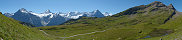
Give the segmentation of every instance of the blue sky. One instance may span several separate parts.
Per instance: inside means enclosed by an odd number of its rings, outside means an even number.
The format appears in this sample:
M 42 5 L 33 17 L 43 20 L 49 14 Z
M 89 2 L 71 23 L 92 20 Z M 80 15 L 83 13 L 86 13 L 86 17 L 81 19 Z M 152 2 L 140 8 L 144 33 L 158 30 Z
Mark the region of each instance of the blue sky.
M 123 11 L 129 8 L 140 5 L 145 5 L 155 1 L 160 1 L 167 5 L 171 4 L 172 3 L 177 10 L 182 12 L 182 0 L 0 0 L 0 12 L 7 13 L 5 12 L 13 13 L 17 11 L 18 9 L 23 8 L 27 9 L 28 11 L 32 11 L 38 13 L 44 12 L 44 11 L 48 9 L 52 11 L 53 12 L 71 12 L 76 11 L 85 12 L 89 12 L 97 9 L 101 11 L 102 12 L 107 12 L 115 14 Z

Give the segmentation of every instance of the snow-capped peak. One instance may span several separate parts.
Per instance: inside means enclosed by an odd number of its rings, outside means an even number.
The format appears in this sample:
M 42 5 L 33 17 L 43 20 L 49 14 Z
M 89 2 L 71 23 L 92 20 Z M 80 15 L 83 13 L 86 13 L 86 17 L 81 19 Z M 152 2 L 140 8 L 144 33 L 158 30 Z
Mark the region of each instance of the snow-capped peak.
M 95 13 L 100 12 L 97 8 L 94 12 Z
M 107 12 L 103 13 L 104 16 L 112 16 L 112 14 Z
M 26 9 L 22 8 L 18 11 L 24 12 L 28 12 Z
M 22 8 L 20 9 L 16 12 L 12 14 L 6 13 L 3 15 L 14 18 L 15 19 L 23 22 L 27 22 L 32 24 L 36 26 L 44 26 L 57 25 L 61 24 L 67 21 L 68 20 L 73 19 L 77 19 L 84 16 L 85 17 L 104 17 L 104 16 L 99 10 L 95 10 L 91 12 L 81 12 L 77 11 L 66 13 L 59 12 L 55 13 L 53 13 L 49 10 L 44 11 L 46 12 L 39 13 L 35 13 L 31 11 L 27 11 L 26 9 Z M 110 14 L 106 12 L 105 14 Z
M 49 10 L 47 10 L 43 13 L 53 13 Z
M 75 13 L 79 13 L 81 12 L 75 11 Z
M 104 17 L 104 16 L 99 10 L 95 10 L 86 14 L 88 15 L 86 16 L 91 17 Z
M 4 13 L 5 16 L 10 17 L 14 15 L 13 13 Z

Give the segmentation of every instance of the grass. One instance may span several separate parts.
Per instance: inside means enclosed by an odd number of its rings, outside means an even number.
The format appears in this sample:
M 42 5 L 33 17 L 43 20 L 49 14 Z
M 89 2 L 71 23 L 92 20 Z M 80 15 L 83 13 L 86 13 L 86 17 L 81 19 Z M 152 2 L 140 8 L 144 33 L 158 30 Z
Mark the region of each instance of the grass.
M 0 38 L 4 39 L 5 40 L 53 40 L 53 39 L 46 36 L 41 32 L 38 30 L 34 28 L 30 28 L 21 24 L 19 24 L 19 21 L 17 21 L 11 18 L 6 17 L 0 13 Z
M 65 23 L 65 24 L 53 26 L 39 27 L 29 28 L 20 24 L 16 21 L 10 18 L 4 17 L 6 16 L 1 16 L 2 14 L 0 16 L 1 17 L 0 22 L 0 37 L 6 40 L 12 39 L 15 40 L 52 40 L 54 40 L 50 38 L 53 38 L 57 40 L 63 39 L 68 40 L 162 40 L 174 40 L 176 39 L 181 40 L 182 38 L 182 26 L 182 16 L 176 16 L 174 15 L 176 11 L 177 10 L 171 9 L 170 10 L 167 6 L 163 7 L 153 7 L 155 6 L 148 4 L 150 5 L 143 5 L 134 7 L 127 10 L 119 13 L 115 15 L 101 18 L 91 17 L 83 17 L 79 19 L 75 20 L 71 20 Z M 77 34 L 86 34 L 86 35 L 81 35 L 73 37 L 67 38 L 59 38 L 62 37 L 67 37 L 75 35 L 79 35 Z M 37 29 L 39 29 L 44 31 L 49 35 L 45 35 Z M 104 31 L 102 32 L 95 32 L 96 31 Z M 85 33 L 89 33 L 91 34 L 87 34 Z M 92 33 L 92 32 L 94 32 L 96 33 Z M 102 30 L 107 30 L 105 31 Z
M 48 34 L 59 37 L 67 37 L 74 35 L 88 33 L 96 31 L 106 30 L 108 31 L 103 32 L 99 32 L 91 34 L 86 35 L 82 35 L 69 38 L 66 38 L 66 40 L 79 40 L 77 39 L 86 40 L 94 40 L 92 39 L 99 40 L 138 40 L 146 39 L 145 37 L 149 35 L 150 36 L 152 36 L 149 38 L 158 37 L 165 35 L 165 33 L 172 34 L 173 32 L 175 33 L 172 29 L 158 28 L 162 25 L 165 24 L 165 21 L 169 21 L 170 16 L 174 16 L 172 15 L 174 11 L 175 10 L 169 9 L 157 8 L 157 11 L 156 8 L 149 7 L 144 9 L 140 9 L 140 6 L 138 6 L 139 8 L 138 10 L 137 7 L 135 7 L 133 8 L 137 10 L 134 10 L 130 9 L 126 11 L 124 11 L 113 16 L 106 17 L 102 18 L 95 18 L 87 17 L 83 17 L 75 21 L 75 20 L 70 21 L 64 24 L 55 26 L 39 27 L 36 28 L 41 29 L 47 32 Z M 131 14 L 126 14 L 126 13 L 130 13 Z M 132 12 L 135 11 L 135 13 Z M 58 38 L 60 39 L 62 38 Z M 132 11 L 129 11 L 130 10 Z
M 174 39 L 181 40 L 182 38 L 182 34 L 181 36 L 182 32 L 181 29 L 182 31 L 182 20 L 181 22 L 182 18 L 180 15 L 179 17 L 178 17 L 175 19 L 169 21 L 165 24 L 161 25 L 158 27 L 156 28 L 160 28 L 161 30 L 161 28 L 166 29 L 174 30 L 174 33 L 169 34 L 169 35 L 157 37 L 149 38 L 143 40 L 153 40 L 157 39 L 170 40 L 176 40 Z

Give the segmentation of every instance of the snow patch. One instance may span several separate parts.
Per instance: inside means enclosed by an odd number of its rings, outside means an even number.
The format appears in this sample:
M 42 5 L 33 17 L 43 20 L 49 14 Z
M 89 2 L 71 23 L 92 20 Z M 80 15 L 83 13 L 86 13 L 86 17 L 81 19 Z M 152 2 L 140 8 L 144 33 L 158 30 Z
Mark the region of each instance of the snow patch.
M 38 27 L 38 26 L 42 26 L 55 25 L 61 24 L 67 21 L 67 20 L 74 19 L 78 19 L 78 18 L 83 16 L 88 17 L 104 17 L 104 15 L 98 10 L 97 10 L 90 12 L 78 12 L 78 11 L 66 13 L 59 12 L 57 13 L 53 13 L 49 10 L 46 11 L 42 13 L 35 13 L 31 11 L 27 11 L 27 10 L 23 8 L 14 13 L 10 14 L 6 13 L 5 16 L 9 16 L 9 17 L 13 16 L 11 17 L 17 20 L 20 20 L 24 22 L 30 23 Z M 109 15 L 111 14 L 106 14 Z M 23 18 L 20 18 L 21 17 Z M 58 23 L 59 22 L 61 23 Z
M 52 17 L 55 15 L 51 14 L 50 18 L 54 18 Z
M 70 18 L 75 19 L 77 19 L 81 16 L 83 16 L 83 14 L 75 16 L 71 16 Z
M 51 21 L 45 22 L 45 21 L 41 21 L 41 23 L 44 27 L 45 26 Z
M 49 15 L 51 15 L 50 19 L 51 18 L 53 17 L 53 14 L 52 13 L 46 14 L 42 14 L 34 13 L 30 13 L 37 16 L 41 18 L 44 17 L 45 17 Z

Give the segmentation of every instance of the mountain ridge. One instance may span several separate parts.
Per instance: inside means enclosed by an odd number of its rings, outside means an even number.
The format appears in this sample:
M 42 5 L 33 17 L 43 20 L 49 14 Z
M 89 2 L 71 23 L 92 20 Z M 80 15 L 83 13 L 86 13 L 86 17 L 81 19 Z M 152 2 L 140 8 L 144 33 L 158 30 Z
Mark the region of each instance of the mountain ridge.
M 50 13 L 50 11 L 46 14 L 38 16 L 36 16 L 38 14 L 33 14 L 30 12 L 25 11 L 25 9 L 21 9 L 24 11 L 19 11 L 20 13 L 19 15 L 23 14 L 27 14 L 21 17 L 22 18 L 27 15 L 31 16 L 35 16 L 33 18 L 36 18 L 41 20 L 45 20 L 39 22 L 44 23 L 48 25 L 50 25 L 46 23 L 51 23 L 51 25 L 56 22 L 62 22 L 56 20 L 63 20 L 58 18 L 60 18 L 63 16 L 73 18 L 78 18 L 76 19 L 70 19 L 69 21 L 63 22 L 65 23 L 61 25 L 49 26 L 43 27 L 39 27 L 27 28 L 27 27 L 22 25 L 15 21 L 15 23 L 14 24 L 14 20 L 10 18 L 3 16 L 0 12 L 0 17 L 3 19 L 0 19 L 1 23 L 0 21 L 0 38 L 3 39 L 11 39 L 9 38 L 15 39 L 25 39 L 29 40 L 28 38 L 32 38 L 30 40 L 38 40 L 36 39 L 42 40 L 52 40 L 54 39 L 49 39 L 50 36 L 50 38 L 55 38 L 55 40 L 61 40 L 59 39 L 66 40 L 107 40 L 182 40 L 182 17 L 182 13 L 177 11 L 172 4 L 171 4 L 167 6 L 161 2 L 157 1 L 156 1 L 146 5 L 142 5 L 133 7 L 126 10 L 122 12 L 116 14 L 112 16 L 102 17 L 104 16 L 98 10 L 90 12 L 83 12 L 84 14 L 81 12 L 70 12 L 66 14 L 62 14 Z M 39 34 L 38 35 L 39 31 L 34 30 L 28 30 L 31 29 L 35 29 L 33 28 L 41 30 L 46 36 L 41 36 L 40 35 L 44 34 L 43 33 Z M 88 13 L 93 13 L 93 14 L 94 15 L 94 13 L 99 13 L 98 15 L 102 15 L 103 16 L 93 16 Z M 14 37 L 14 34 L 10 35 L 12 34 L 10 33 L 15 33 L 20 34 L 18 36 L 19 37 Z M 44 38 L 48 37 L 48 39 L 43 39 L 39 39 L 39 37 Z M 9 34 L 10 36 L 6 36 L 6 34 Z M 52 22 L 48 20 L 53 20 L 53 22 Z M 51 14 L 52 15 L 47 15 L 47 14 Z M 18 14 L 13 14 L 15 15 L 19 14 L 17 13 Z M 4 24 L 6 25 L 1 25 Z M 18 33 L 22 33 L 22 34 L 21 34 Z M 24 36 L 27 35 L 29 36 Z M 36 20 L 38 21 L 40 20 Z M 23 36 L 23 38 L 21 37 Z M 76 14 L 78 15 L 75 15 Z M 81 15 L 83 16 L 80 16 Z M 31 17 L 30 18 L 31 20 Z M 3 30 L 4 29 L 6 30 Z M 12 30 L 9 30 L 10 29 Z M 24 29 L 26 30 L 23 30 Z M 6 32 L 7 31 L 9 32 Z M 20 37 L 19 36 L 20 35 Z
M 125 15 L 129 15 L 137 13 L 136 11 L 145 9 L 148 10 L 150 10 L 145 8 L 165 8 L 172 9 L 176 10 L 172 4 L 171 4 L 168 6 L 167 6 L 161 2 L 157 1 L 156 1 L 154 2 L 153 2 L 147 5 L 142 5 L 133 7 L 128 9 L 124 11 L 119 13 L 119 14 L 113 15 L 114 18 L 115 16 L 118 17 L 120 15 L 120 16 Z M 155 11 L 155 9 L 151 10 L 154 11 Z M 133 12 L 130 12 L 131 11 Z
M 104 17 L 104 15 L 98 10 L 96 10 L 92 12 L 76 12 L 62 13 L 61 12 L 57 13 L 53 13 L 49 10 L 46 10 L 45 12 L 38 14 L 39 13 L 34 13 L 30 11 L 25 10 L 27 9 L 22 8 L 20 9 L 16 12 L 12 14 L 8 13 L 3 14 L 8 17 L 10 17 L 20 21 L 30 23 L 36 26 L 36 27 L 43 26 L 49 26 L 58 25 L 63 23 L 67 21 L 68 20 L 73 19 L 77 19 L 82 16 L 91 17 Z M 108 16 L 112 14 L 106 13 L 108 14 L 104 14 Z

